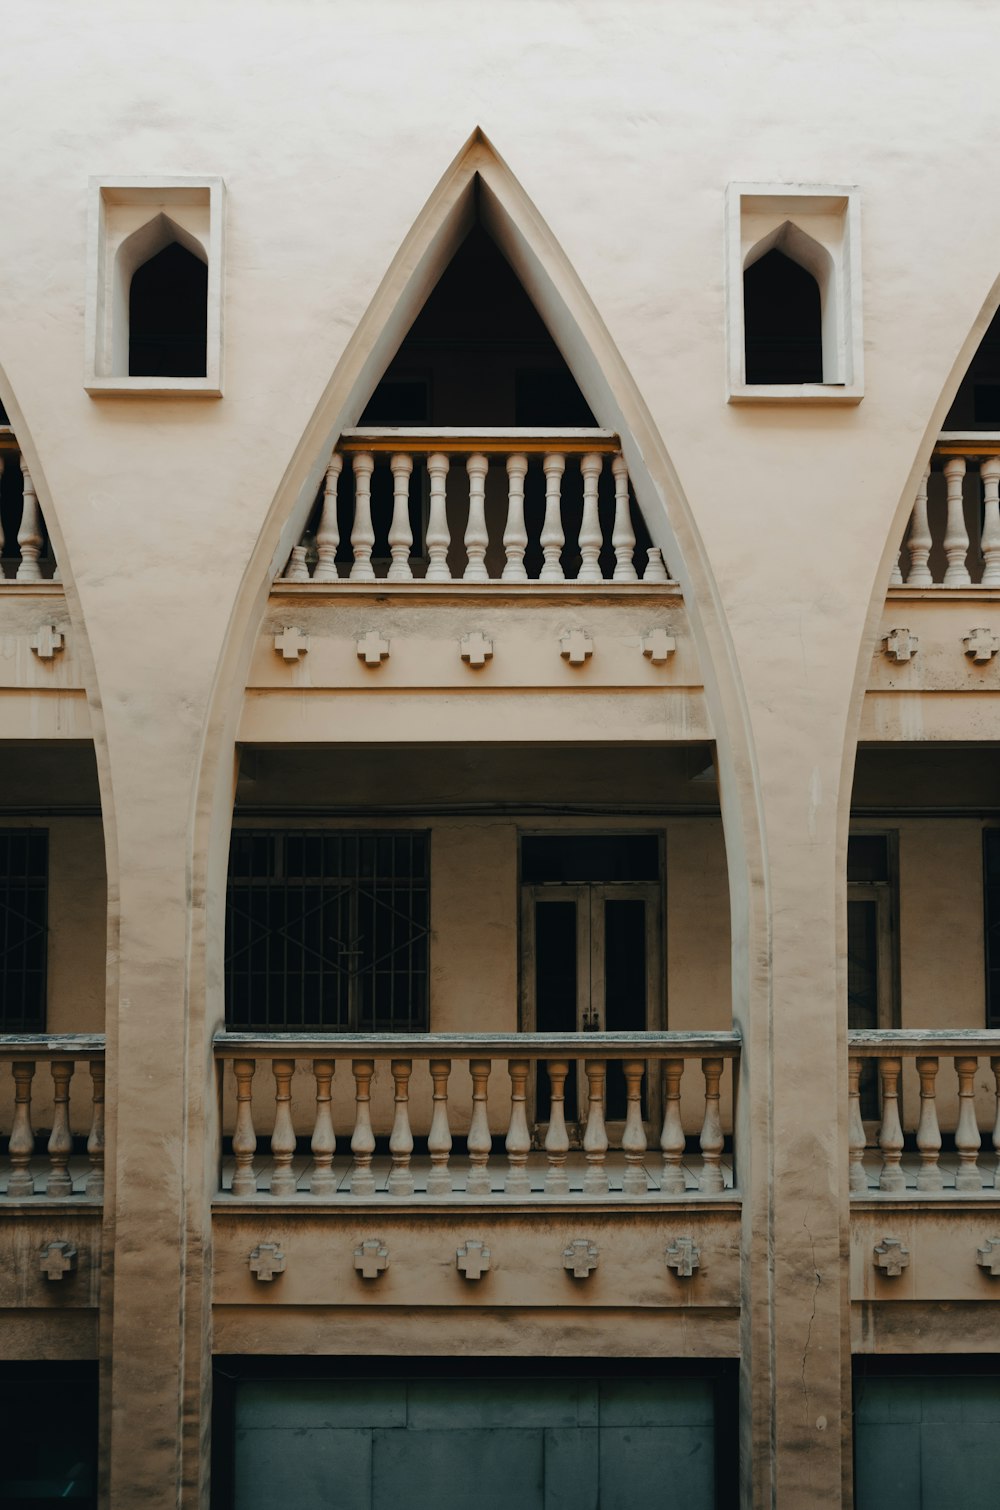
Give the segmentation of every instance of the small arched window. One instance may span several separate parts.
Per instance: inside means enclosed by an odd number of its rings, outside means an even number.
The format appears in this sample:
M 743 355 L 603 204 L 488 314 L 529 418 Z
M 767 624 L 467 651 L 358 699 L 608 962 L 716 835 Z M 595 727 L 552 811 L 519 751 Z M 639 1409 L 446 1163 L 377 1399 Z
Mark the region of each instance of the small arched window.
M 206 375 L 206 355 L 208 268 L 204 261 L 176 241 L 172 241 L 135 270 L 129 287 L 128 354 L 129 376 L 176 377 L 201 377 Z
M 822 301 L 819 283 L 809 270 L 777 248 L 772 248 L 744 270 L 745 381 L 749 384 L 818 384 L 824 381 Z

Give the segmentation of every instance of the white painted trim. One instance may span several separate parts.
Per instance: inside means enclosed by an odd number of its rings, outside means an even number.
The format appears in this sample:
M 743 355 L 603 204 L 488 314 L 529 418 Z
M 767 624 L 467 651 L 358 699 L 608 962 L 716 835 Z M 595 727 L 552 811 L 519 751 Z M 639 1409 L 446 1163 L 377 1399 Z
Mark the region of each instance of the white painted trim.
M 214 398 L 222 395 L 222 362 L 225 186 L 221 177 L 190 178 L 178 177 L 91 178 L 85 304 L 85 390 L 93 396 Z M 208 264 L 206 376 L 169 378 L 128 376 L 127 292 L 133 271 L 174 238 Z
M 860 255 L 860 193 L 855 187 L 826 185 L 731 183 L 726 192 L 727 401 L 731 403 L 764 403 L 857 404 L 863 396 L 862 289 Z M 776 245 L 808 269 L 819 282 L 823 311 L 823 384 L 747 384 L 745 376 L 745 340 L 743 278 L 745 267 Z

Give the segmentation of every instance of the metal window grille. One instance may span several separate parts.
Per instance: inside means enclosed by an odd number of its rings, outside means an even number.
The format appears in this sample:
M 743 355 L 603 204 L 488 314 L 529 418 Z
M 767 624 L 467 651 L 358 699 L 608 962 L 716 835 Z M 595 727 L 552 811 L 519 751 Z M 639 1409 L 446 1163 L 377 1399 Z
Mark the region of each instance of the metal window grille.
M 48 831 L 43 829 L 0 829 L 0 1032 L 41 1032 L 45 1030 L 47 953 L 48 849 Z
M 429 835 L 425 832 L 237 830 L 231 842 L 226 934 L 226 1015 L 230 1028 L 257 1031 L 274 1030 L 392 1032 L 428 1030 Z

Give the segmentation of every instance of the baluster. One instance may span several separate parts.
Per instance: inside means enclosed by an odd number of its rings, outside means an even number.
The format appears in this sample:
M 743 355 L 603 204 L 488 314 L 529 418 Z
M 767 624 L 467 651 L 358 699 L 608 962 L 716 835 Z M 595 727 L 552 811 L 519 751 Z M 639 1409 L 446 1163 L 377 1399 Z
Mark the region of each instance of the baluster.
M 663 1163 L 661 1188 L 664 1193 L 683 1194 L 686 1190 L 686 1182 L 682 1167 L 686 1144 L 680 1112 L 680 1084 L 686 1062 L 681 1058 L 665 1060 L 663 1064 L 664 1092 L 664 1118 L 660 1141 Z
M 233 1071 L 236 1083 L 236 1120 L 232 1143 L 235 1165 L 232 1187 L 232 1196 L 241 1198 L 255 1194 L 257 1190 L 257 1177 L 253 1165 L 257 1142 L 254 1126 L 252 1104 L 252 1083 L 257 1062 L 252 1059 L 238 1059 L 233 1061 Z
M 35 1195 L 35 1186 L 29 1167 L 34 1151 L 34 1135 L 31 1123 L 32 1080 L 35 1072 L 35 1062 L 14 1062 L 12 1068 L 15 1085 L 15 1104 L 8 1149 L 11 1171 L 7 1191 L 9 1198 Z
M 879 1189 L 886 1191 L 900 1191 L 905 1189 L 905 1179 L 901 1166 L 903 1135 L 899 1115 L 898 1097 L 902 1063 L 901 1058 L 884 1058 L 879 1061 L 882 1103 L 882 1117 L 879 1135 L 879 1146 L 882 1154 L 883 1164 L 879 1179 Z
M 899 586 L 903 585 L 903 580 L 901 568 L 902 552 L 902 543 L 899 549 L 890 575 L 889 584 L 890 587 Z
M 700 1187 L 703 1192 L 719 1193 L 725 1188 L 721 1167 L 721 1157 L 724 1145 L 720 1114 L 720 1085 L 724 1062 L 721 1058 L 707 1058 L 702 1060 L 702 1067 L 705 1083 L 705 1106 L 704 1119 L 700 1137 L 702 1164 Z
M 344 461 L 340 453 L 333 452 L 325 474 L 324 495 L 320 519 L 316 534 L 317 560 L 312 580 L 318 582 L 333 582 L 338 580 L 336 553 L 339 543 L 339 529 L 337 517 L 337 496 L 338 482 Z
M 271 1140 L 271 1153 L 274 1165 L 270 1186 L 270 1194 L 276 1198 L 294 1195 L 296 1191 L 296 1179 L 291 1166 L 296 1150 L 296 1140 L 291 1113 L 291 1082 L 295 1068 L 295 1061 L 282 1059 L 272 1061 L 272 1071 L 275 1083 L 275 1116 Z
M 54 1090 L 53 1124 L 47 1147 L 50 1167 L 46 1190 L 51 1198 L 72 1195 L 72 1182 L 67 1166 L 73 1148 L 69 1114 L 70 1083 L 76 1066 L 72 1060 L 57 1059 L 51 1062 L 50 1069 Z
M 866 1135 L 860 1108 L 860 1078 L 863 1062 L 861 1056 L 849 1055 L 848 1066 L 849 1114 L 848 1125 L 849 1163 L 849 1188 L 852 1193 L 866 1193 L 868 1186 L 863 1161 L 866 1145 Z
M 1000 1056 L 991 1056 L 990 1063 L 995 1083 L 995 1118 L 992 1136 L 992 1142 L 996 1160 L 996 1166 L 994 1172 L 994 1188 L 1000 1190 Z
M 309 582 L 310 578 L 306 559 L 307 551 L 305 545 L 297 545 L 292 548 L 286 568 L 281 580 L 288 582 Z
M 598 485 L 603 466 L 603 457 L 597 453 L 587 453 L 581 459 L 581 469 L 584 489 L 583 508 L 579 540 L 581 564 L 577 580 L 581 582 L 598 583 L 603 580 L 599 559 L 603 539 L 600 525 L 598 505 Z
M 94 1199 L 104 1199 L 105 1118 L 105 1062 L 102 1058 L 90 1061 L 90 1074 L 92 1082 L 92 1123 L 87 1142 L 87 1148 L 90 1164 L 85 1186 L 86 1195 Z
M 928 559 L 932 543 L 927 514 L 928 503 L 927 498 L 930 469 L 928 465 L 919 484 L 911 519 L 909 535 L 907 542 L 909 554 L 909 568 L 906 580 L 907 587 L 933 586 L 933 578 L 928 565 Z
M 983 1183 L 978 1167 L 977 1160 L 981 1142 L 975 1110 L 975 1077 L 978 1066 L 977 1057 L 955 1057 L 955 1066 L 959 1083 L 959 1116 L 955 1136 L 955 1143 L 959 1161 L 955 1184 L 956 1190 L 981 1189 Z
M 966 564 L 969 542 L 964 516 L 963 481 L 966 471 L 966 460 L 962 457 L 951 457 L 943 467 L 947 485 L 947 526 L 943 544 L 948 564 L 942 584 L 948 587 L 970 586 L 971 580 Z
M 560 582 L 564 580 L 564 573 L 561 562 L 561 555 L 565 540 L 561 516 L 561 482 L 565 467 L 564 455 L 557 453 L 549 453 L 544 456 L 543 466 L 546 482 L 546 496 L 544 522 L 540 537 L 543 554 L 543 562 L 539 580 L 549 582 Z
M 311 1149 L 314 1165 L 310 1183 L 311 1195 L 325 1197 L 335 1194 L 337 1182 L 332 1167 L 336 1146 L 336 1140 L 331 1111 L 332 1087 L 336 1066 L 333 1060 L 313 1060 L 313 1072 L 316 1084 L 316 1116 L 311 1142 Z
M 484 455 L 476 453 L 469 456 L 466 465 L 469 481 L 469 506 L 468 521 L 464 539 L 467 556 L 467 562 L 464 574 L 464 580 L 483 582 L 490 580 L 485 563 L 485 556 L 489 541 L 485 517 L 485 482 L 488 470 L 488 458 Z
M 430 582 L 451 580 L 447 557 L 450 541 L 446 503 L 446 480 L 449 467 L 448 457 L 440 452 L 428 456 L 427 465 L 430 484 L 430 501 L 428 522 L 425 539 L 429 559 L 425 580 Z
M 652 582 L 662 583 L 670 580 L 669 575 L 660 548 L 650 547 L 647 551 L 647 561 L 642 580 L 647 583 Z
M 404 453 L 391 455 L 390 467 L 393 477 L 393 514 L 388 536 L 391 559 L 388 575 L 390 581 L 412 581 L 412 570 L 410 564 L 412 541 L 409 506 L 409 487 L 413 466 L 412 457 Z
M 916 1067 L 920 1080 L 920 1114 L 916 1136 L 917 1145 L 921 1158 L 921 1164 L 917 1177 L 917 1190 L 941 1190 L 945 1182 L 938 1162 L 942 1142 L 938 1120 L 936 1102 L 936 1078 L 939 1067 L 938 1056 L 917 1056 Z
M 448 1081 L 451 1069 L 451 1060 L 430 1060 L 430 1072 L 433 1084 L 433 1112 L 428 1138 L 428 1149 L 431 1165 L 427 1181 L 427 1193 L 437 1195 L 452 1193 L 452 1182 L 448 1166 L 452 1143 L 448 1112 Z
M 15 578 L 20 581 L 35 582 L 42 580 L 38 560 L 43 542 L 37 498 L 32 480 L 22 456 L 21 463 L 24 484 L 22 517 L 17 537 L 21 553 L 21 559 Z
M 550 1086 L 550 1114 L 544 1144 L 548 1162 L 545 1181 L 546 1193 L 560 1193 L 568 1191 L 568 1179 L 566 1165 L 569 1149 L 569 1141 L 565 1119 L 565 1085 L 569 1070 L 569 1061 L 551 1059 L 546 1065 Z
M 643 1060 L 625 1060 L 622 1065 L 626 1086 L 626 1099 L 627 1113 L 622 1139 L 622 1147 L 626 1160 L 623 1184 L 624 1194 L 645 1194 L 649 1188 L 644 1164 L 647 1142 L 641 1108 L 641 1088 L 646 1066 Z
M 530 1191 L 530 1182 L 527 1170 L 527 1163 L 531 1142 L 526 1115 L 526 1089 L 530 1068 L 529 1060 L 509 1060 L 508 1073 L 511 1084 L 511 1112 L 505 1146 L 508 1157 L 508 1168 L 505 1183 L 505 1191 L 510 1194 L 526 1193 Z
M 612 538 L 616 559 L 612 580 L 633 582 L 638 580 L 634 562 L 636 539 L 631 519 L 629 493 L 628 472 L 624 457 L 618 453 L 611 461 L 615 484 L 615 520 Z
M 981 583 L 983 587 L 1000 587 L 1000 456 L 992 456 L 983 459 L 980 466 L 984 495 L 984 514 L 981 544 L 984 567 Z
M 491 1060 L 471 1060 L 469 1066 L 473 1084 L 473 1103 L 467 1145 L 470 1166 L 467 1184 L 467 1193 L 471 1195 L 489 1194 L 491 1190 L 488 1162 L 492 1149 L 492 1143 L 487 1114 L 487 1084 L 491 1069 Z
M 524 556 L 527 544 L 527 536 L 524 518 L 524 481 L 528 465 L 526 455 L 514 454 L 507 458 L 506 468 L 508 476 L 508 513 L 503 539 L 506 555 L 506 563 L 502 572 L 502 581 L 528 581 L 528 576 L 524 564 Z
M 362 452 L 354 454 L 353 467 L 355 479 L 355 507 L 353 527 L 350 536 L 354 559 L 349 574 L 349 580 L 372 582 L 376 580 L 375 573 L 370 561 L 375 540 L 371 512 L 371 478 L 374 468 L 374 459 L 371 454 Z
M 374 1060 L 353 1060 L 352 1071 L 356 1085 L 356 1104 L 355 1125 L 351 1140 L 351 1149 L 354 1160 L 350 1180 L 351 1195 L 371 1195 L 375 1193 L 375 1180 L 371 1165 L 376 1144 L 370 1116 L 371 1085 L 375 1071 Z
M 388 1193 L 397 1196 L 413 1195 L 414 1187 L 410 1165 L 413 1147 L 413 1141 L 408 1108 L 409 1082 L 412 1071 L 412 1060 L 391 1060 L 390 1068 L 394 1083 L 395 1114 L 389 1142 L 392 1164 L 387 1184 Z
M 601 1060 L 585 1060 L 584 1067 L 588 1085 L 588 1112 L 583 1144 L 587 1164 L 583 1184 L 583 1194 L 607 1194 L 610 1187 L 606 1163 L 606 1155 L 609 1144 L 606 1127 L 605 1104 L 607 1061 Z

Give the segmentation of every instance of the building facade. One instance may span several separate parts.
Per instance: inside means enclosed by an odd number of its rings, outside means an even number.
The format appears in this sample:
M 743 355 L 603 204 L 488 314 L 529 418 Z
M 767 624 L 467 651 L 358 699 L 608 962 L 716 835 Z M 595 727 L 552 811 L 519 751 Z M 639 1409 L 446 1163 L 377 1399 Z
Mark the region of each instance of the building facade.
M 1000 205 L 983 170 L 1000 129 L 991 69 L 1000 23 L 983 4 L 613 5 L 208 4 L 154 16 L 118 0 L 89 13 L 56 0 L 8 18 L 6 222 L 0 250 L 0 805 L 0 1387 L 10 1434 L 0 1498 L 124 1506 L 478 1504 L 873 1505 L 991 1505 L 1000 1418 L 1000 654 Z

